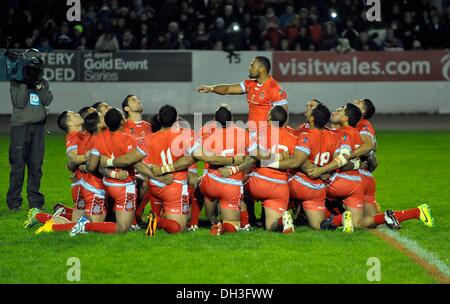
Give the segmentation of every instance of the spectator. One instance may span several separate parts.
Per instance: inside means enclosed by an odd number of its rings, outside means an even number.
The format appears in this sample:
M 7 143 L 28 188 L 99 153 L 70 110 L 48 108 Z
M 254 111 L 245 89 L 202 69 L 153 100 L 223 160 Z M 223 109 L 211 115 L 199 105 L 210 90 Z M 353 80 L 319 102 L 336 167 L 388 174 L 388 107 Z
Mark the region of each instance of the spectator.
M 321 45 L 320 49 L 323 50 L 329 50 L 336 47 L 338 43 L 338 37 L 337 33 L 336 26 L 333 21 L 328 21 L 325 25 L 325 30 L 321 41 Z
M 295 16 L 290 24 L 287 25 L 284 29 L 284 35 L 289 41 L 290 45 L 293 45 L 295 41 L 299 34 L 299 20 L 298 16 Z
M 117 19 L 117 23 L 114 28 L 114 32 L 117 36 L 118 37 L 123 37 L 124 34 L 126 30 L 126 19 L 123 17 L 121 17 Z
M 267 24 L 267 26 L 266 30 L 262 33 L 262 38 L 266 40 L 269 40 L 272 47 L 272 48 L 277 49 L 280 47 L 280 42 L 284 34 L 279 27 L 277 23 L 273 23 L 271 22 Z
M 295 50 L 303 50 L 307 51 L 310 50 L 314 50 L 314 47 L 310 38 L 309 35 L 308 29 L 305 27 L 301 27 L 300 30 L 299 35 L 295 42 Z
M 95 44 L 95 49 L 96 51 L 105 52 L 114 52 L 119 50 L 119 44 L 118 40 L 111 30 L 106 30 L 98 39 Z
M 154 42 L 151 47 L 152 49 L 161 50 L 168 49 L 169 47 L 168 42 L 167 42 L 165 33 L 161 32 L 159 32 Z
M 309 12 L 307 8 L 304 7 L 300 9 L 299 18 L 299 25 L 300 27 L 304 27 L 308 28 L 309 26 Z
M 413 17 L 411 13 L 412 12 L 407 11 L 404 15 L 404 19 L 398 30 L 399 38 L 403 41 L 404 49 L 407 50 L 411 50 L 413 47 L 413 43 L 416 38 L 416 26 L 413 22 Z
M 429 48 L 434 49 L 438 49 L 442 47 L 442 46 L 447 44 L 443 41 L 448 41 L 449 37 L 445 35 L 445 28 L 438 15 L 437 14 L 431 17 L 431 21 L 427 28 L 427 37 L 426 41 Z
M 385 50 L 397 50 L 401 49 L 402 51 L 403 47 L 402 42 L 396 37 L 393 29 L 388 29 L 386 32 L 386 37 L 384 41 L 383 46 Z
M 258 40 L 255 34 L 253 33 L 251 28 L 250 27 L 246 27 L 244 31 L 244 35 L 245 45 L 247 46 L 247 50 L 254 50 L 254 51 L 258 50 Z
M 309 31 L 312 43 L 313 43 L 316 49 L 318 45 L 319 45 L 322 38 L 322 27 L 320 23 L 319 22 L 318 16 L 315 14 L 311 14 L 310 18 L 311 22 L 311 24 L 309 27 Z
M 345 29 L 342 31 L 341 36 L 342 38 L 346 38 L 349 42 L 352 47 L 354 47 L 359 39 L 359 35 L 358 31 L 355 30 L 353 26 L 353 22 L 351 19 L 347 19 L 345 25 Z
M 193 33 L 192 37 L 193 47 L 196 49 L 208 49 L 209 43 L 209 36 L 207 32 L 206 31 L 205 24 L 204 22 L 200 22 L 197 27 L 197 30 Z
M 168 48 L 171 49 L 175 49 L 177 45 L 179 37 L 180 32 L 178 23 L 173 21 L 174 22 L 170 22 L 168 26 L 168 31 L 166 34 L 166 40 L 168 44 Z
M 360 34 L 359 39 L 356 44 L 355 49 L 359 51 L 373 51 L 380 50 L 380 48 L 374 40 L 373 37 L 368 38 L 370 37 L 366 31 L 361 31 Z
M 183 32 L 179 32 L 178 35 L 177 40 L 175 44 L 174 49 L 189 49 L 191 45 L 189 41 L 189 40 L 186 39 Z
M 234 14 L 234 10 L 232 5 L 230 4 L 228 4 L 224 6 L 223 17 L 225 24 L 225 28 L 229 29 L 234 23 L 236 23 L 240 24 L 241 22 L 240 18 L 239 18 Z
M 105 1 L 103 5 L 97 15 L 97 18 L 99 22 L 106 26 L 110 26 L 111 25 L 112 13 L 106 1 Z
M 214 26 L 210 34 L 210 39 L 213 44 L 218 41 L 224 41 L 226 36 L 226 33 L 224 29 L 225 23 L 223 19 L 223 18 L 220 17 L 215 20 Z
M 55 35 L 54 42 L 55 48 L 62 49 L 71 49 L 74 47 L 73 40 L 72 36 L 69 33 L 69 27 L 67 23 L 64 23 L 61 27 L 60 31 Z
M 136 49 L 136 45 L 134 37 L 131 31 L 126 29 L 121 40 L 120 50 L 131 50 Z
M 339 38 L 338 41 L 338 45 L 333 50 L 341 54 L 346 54 L 350 52 L 354 52 L 355 51 L 351 46 L 348 39 L 346 38 Z
M 293 23 L 295 17 L 294 12 L 294 7 L 292 4 L 288 4 L 286 7 L 285 13 L 284 14 L 280 16 L 279 21 L 280 27 L 283 29 L 289 25 Z
M 365 15 L 368 7 L 360 0 L 297 1 L 287 0 L 280 1 L 272 0 L 212 0 L 204 1 L 182 0 L 169 0 L 153 1 L 145 0 L 123 1 L 116 0 L 90 1 L 86 6 L 82 6 L 82 19 L 79 24 L 84 31 L 78 32 L 67 25 L 65 15 L 54 9 L 58 7 L 53 0 L 21 1 L 13 0 L 17 5 L 11 6 L 0 12 L 3 21 L 0 25 L 2 36 L 12 36 L 8 29 L 14 29 L 15 47 L 23 48 L 32 44 L 40 46 L 43 34 L 49 38 L 47 47 L 54 49 L 94 49 L 97 42 L 106 28 L 114 28 L 114 33 L 122 46 L 125 29 L 130 30 L 133 37 L 133 48 L 154 48 L 155 45 L 164 49 L 173 48 L 212 48 L 217 40 L 226 46 L 231 44 L 237 49 L 253 49 L 257 46 L 263 48 L 264 40 L 269 39 L 272 47 L 280 48 L 281 39 L 288 38 L 290 46 L 300 49 L 328 49 L 335 46 L 336 40 L 333 27 L 329 22 L 334 22 L 340 37 L 347 38 L 353 49 L 378 49 L 370 37 L 359 38 L 360 33 L 374 28 L 379 29 L 390 28 L 394 30 L 395 44 L 401 44 L 405 50 L 414 49 L 413 43 L 425 49 L 441 49 L 450 46 L 450 1 L 412 0 L 392 1 L 392 5 L 382 5 L 382 22 L 367 22 Z M 209 38 L 208 45 L 193 40 L 204 36 L 196 34 L 200 22 Z M 302 43 L 298 43 L 301 28 L 306 28 L 309 33 L 301 38 Z M 305 45 L 306 37 L 311 40 L 314 46 Z M 173 23 L 177 23 L 177 30 L 172 32 Z M 166 37 L 162 38 L 155 34 L 160 32 Z M 238 31 L 233 31 L 236 25 L 240 26 Z M 439 10 L 432 5 L 439 3 Z M 18 2 L 24 2 L 24 6 L 18 6 Z M 250 38 L 250 32 L 255 35 Z
M 39 51 L 39 52 L 43 53 L 52 52 L 53 50 L 54 49 L 50 46 L 50 42 L 48 38 L 49 37 L 43 37 L 41 40 L 41 42 L 37 48 Z

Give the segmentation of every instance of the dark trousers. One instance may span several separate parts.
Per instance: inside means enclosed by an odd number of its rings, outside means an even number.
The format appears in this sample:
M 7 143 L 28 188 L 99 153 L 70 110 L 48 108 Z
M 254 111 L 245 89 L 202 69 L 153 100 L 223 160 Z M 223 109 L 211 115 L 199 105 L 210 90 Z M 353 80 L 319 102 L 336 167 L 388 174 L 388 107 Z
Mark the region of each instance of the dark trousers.
M 21 207 L 22 203 L 22 198 L 21 193 L 24 179 L 25 165 L 28 169 L 28 176 L 27 191 L 29 208 L 41 208 L 44 204 L 44 196 L 39 192 L 42 173 L 42 167 L 44 155 L 45 123 L 37 123 L 35 124 L 29 124 L 11 127 L 10 136 L 11 139 L 9 153 L 9 160 L 11 169 L 10 173 L 9 188 L 7 195 L 7 204 L 10 209 Z

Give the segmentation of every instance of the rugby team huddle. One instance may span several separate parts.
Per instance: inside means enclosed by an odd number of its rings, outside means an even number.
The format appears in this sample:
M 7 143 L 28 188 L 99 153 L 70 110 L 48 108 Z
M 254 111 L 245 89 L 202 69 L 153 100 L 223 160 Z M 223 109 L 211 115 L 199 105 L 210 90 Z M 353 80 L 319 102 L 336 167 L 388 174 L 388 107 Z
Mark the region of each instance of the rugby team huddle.
M 411 219 L 421 220 L 427 227 L 433 227 L 434 223 L 429 206 L 424 204 L 412 209 L 394 212 L 390 208 L 382 213 L 375 199 L 375 180 L 372 173 L 377 168 L 375 131 L 369 121 L 376 111 L 370 99 L 357 99 L 331 112 L 326 105 L 314 98 L 306 103 L 305 116 L 306 122 L 295 128 L 288 126 L 288 105 L 286 93 L 270 75 L 270 60 L 259 55 L 252 60 L 249 70 L 249 80 L 229 85 L 200 86 L 197 90 L 201 93 L 232 94 L 246 94 L 249 107 L 249 117 L 246 125 L 234 121 L 229 104 L 220 104 L 215 113 L 214 121 L 208 122 L 198 131 L 192 130 L 171 105 L 164 105 L 149 123 L 142 118 L 143 108 L 141 100 L 134 95 L 127 95 L 123 101 L 121 110 L 102 102 L 81 109 L 78 113 L 66 110 L 57 117 L 58 126 L 66 133 L 67 168 L 73 172 L 72 196 L 74 203 L 73 209 L 59 204 L 54 207 L 54 214 L 47 214 L 38 209 L 31 209 L 23 227 L 28 228 L 38 223 L 44 224 L 35 232 L 69 231 L 71 236 L 88 232 L 125 233 L 131 230 L 143 228 L 147 236 L 155 236 L 157 230 L 162 229 L 169 233 L 198 230 L 199 218 L 203 208 L 209 223 L 211 236 L 249 230 L 254 221 L 254 202 L 263 204 L 262 225 L 267 230 L 293 234 L 296 224 L 308 224 L 313 230 L 341 230 L 349 234 L 356 228 L 372 228 L 385 224 L 392 229 L 400 229 L 400 222 Z M 142 217 L 149 202 L 151 206 L 146 222 Z

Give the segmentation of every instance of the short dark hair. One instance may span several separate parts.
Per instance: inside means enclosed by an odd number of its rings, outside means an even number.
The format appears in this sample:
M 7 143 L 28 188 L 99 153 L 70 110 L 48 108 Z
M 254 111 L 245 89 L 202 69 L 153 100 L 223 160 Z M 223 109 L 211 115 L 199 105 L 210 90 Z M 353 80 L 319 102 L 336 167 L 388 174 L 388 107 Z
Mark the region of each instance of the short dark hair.
M 331 112 L 329 110 L 324 104 L 320 103 L 313 109 L 312 114 L 314 118 L 314 126 L 318 128 L 322 128 L 326 125 L 329 120 L 331 116 Z
M 156 114 L 151 117 L 150 122 L 152 130 L 153 134 L 161 129 L 161 125 L 158 118 L 158 114 Z
M 104 103 L 102 102 L 97 102 L 93 104 L 92 107 L 98 111 L 99 109 L 100 104 Z
M 274 106 L 270 112 L 271 121 L 278 121 L 279 123 L 279 127 L 280 127 L 284 126 L 288 118 L 288 112 L 281 106 Z
M 105 123 L 111 132 L 113 132 L 117 130 L 121 126 L 121 122 L 124 117 L 122 112 L 120 109 L 114 108 L 110 108 L 105 115 Z
M 364 104 L 365 108 L 365 112 L 363 116 L 365 119 L 369 119 L 375 114 L 376 110 L 376 109 L 373 103 L 370 99 L 363 99 Z
M 174 124 L 177 119 L 178 114 L 177 113 L 176 108 L 170 105 L 166 105 L 162 107 L 161 107 L 159 111 L 158 118 L 160 123 L 162 127 L 166 128 L 170 127 Z
M 84 129 L 91 134 L 93 134 L 97 132 L 98 130 L 98 125 L 100 118 L 99 113 L 97 112 L 93 112 L 89 114 L 84 118 Z
M 263 56 L 256 56 L 255 58 L 266 70 L 268 74 L 270 73 L 271 69 L 271 65 L 270 61 L 267 57 Z
M 315 98 L 312 98 L 311 101 L 314 101 L 318 103 L 318 104 L 322 104 L 322 102 Z
M 78 111 L 78 112 L 82 118 L 84 120 L 87 115 L 89 114 L 88 111 L 92 108 L 94 108 L 90 106 L 86 106 L 82 108 Z
M 347 103 L 345 111 L 345 115 L 349 118 L 348 121 L 348 122 L 351 127 L 355 127 L 362 117 L 362 113 L 359 107 L 351 103 Z
M 57 124 L 60 129 L 67 133 L 68 131 L 67 118 L 68 120 L 68 111 L 65 111 L 58 115 L 57 120 Z
M 215 113 L 215 120 L 221 124 L 223 126 L 221 127 L 226 127 L 226 122 L 228 121 L 232 121 L 232 114 L 230 110 L 229 110 L 225 107 L 220 107 Z
M 125 107 L 128 107 L 128 99 L 133 96 L 135 95 L 127 95 L 124 99 L 122 103 L 122 109 L 126 117 L 128 117 L 128 114 L 126 110 L 125 112 Z

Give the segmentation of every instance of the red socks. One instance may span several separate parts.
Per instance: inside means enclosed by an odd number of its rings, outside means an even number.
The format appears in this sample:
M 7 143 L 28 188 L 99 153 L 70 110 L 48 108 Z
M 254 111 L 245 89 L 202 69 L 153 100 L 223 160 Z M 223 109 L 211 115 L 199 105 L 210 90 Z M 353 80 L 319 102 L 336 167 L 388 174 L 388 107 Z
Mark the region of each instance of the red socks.
M 201 205 L 195 197 L 195 194 L 192 194 L 191 205 L 191 217 L 189 225 L 197 225 L 198 227 L 199 219 L 203 205 Z
M 182 231 L 182 229 L 179 223 L 173 220 L 171 220 L 164 218 L 158 217 L 158 221 L 157 228 L 164 229 L 166 232 L 171 233 L 178 233 Z
M 395 212 L 395 216 L 396 216 L 399 222 L 401 222 L 412 219 L 420 219 L 420 211 L 418 208 L 414 208 L 412 209 L 400 211 Z
M 73 211 L 73 208 L 65 207 L 67 206 L 61 206 L 64 208 L 64 212 L 59 216 L 61 216 L 69 220 L 71 220 Z
M 374 222 L 376 225 L 380 225 L 385 223 L 384 214 L 380 213 L 382 214 L 377 214 L 373 217 L 374 221 Z
M 37 213 L 35 217 L 37 221 L 41 223 L 46 223 L 48 220 L 52 219 L 52 215 L 45 213 Z
M 412 219 L 420 219 L 420 211 L 417 207 L 412 209 L 399 211 L 394 212 L 395 215 L 398 221 L 401 222 Z M 374 216 L 374 223 L 378 225 L 384 224 L 385 223 L 384 214 L 378 214 Z
M 243 228 L 247 225 L 249 224 L 249 216 L 248 211 L 241 211 L 240 214 L 240 224 L 241 228 Z
M 53 231 L 69 231 L 74 227 L 76 223 L 68 223 L 66 224 L 53 224 L 52 227 Z
M 222 229 L 224 233 L 236 233 L 237 231 L 236 227 L 230 223 L 226 222 L 225 222 L 223 223 L 222 224 Z
M 116 223 L 110 222 L 99 222 L 95 223 L 87 223 L 85 229 L 87 231 L 97 232 L 108 233 L 115 233 L 116 231 Z M 54 224 L 52 227 L 53 231 L 69 231 L 74 227 L 76 223 L 68 223 L 66 224 Z
M 94 223 L 90 223 L 86 224 L 86 231 L 100 232 L 105 233 L 114 234 L 116 231 L 116 223 L 112 222 L 98 222 Z
M 35 217 L 38 222 L 43 223 L 53 218 L 54 217 L 50 214 L 44 213 L 37 213 Z M 65 211 L 58 216 L 60 216 L 65 218 L 71 221 L 73 208 L 70 208 L 63 206 L 64 210 Z
M 333 226 L 338 227 L 342 226 L 342 214 L 339 215 L 335 216 L 334 215 L 332 222 Z

